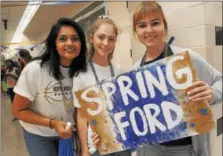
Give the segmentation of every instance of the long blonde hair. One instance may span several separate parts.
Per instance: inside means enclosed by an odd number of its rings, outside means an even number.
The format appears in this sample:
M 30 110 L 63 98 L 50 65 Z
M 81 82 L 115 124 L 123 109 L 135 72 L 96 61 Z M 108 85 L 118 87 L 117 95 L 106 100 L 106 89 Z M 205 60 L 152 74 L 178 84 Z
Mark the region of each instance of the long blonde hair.
M 95 21 L 90 30 L 90 34 L 88 38 L 89 45 L 88 56 L 88 60 L 91 60 L 94 55 L 95 49 L 94 51 L 94 47 L 90 40 L 91 36 L 95 34 L 94 33 L 98 30 L 101 25 L 107 23 L 105 24 L 109 24 L 113 26 L 115 34 L 116 34 L 117 37 L 118 35 L 118 31 L 119 31 L 117 26 L 114 22 L 114 21 L 107 17 L 99 16 L 99 18 Z M 114 50 L 113 51 L 109 56 L 109 60 L 111 60 L 112 59 Z

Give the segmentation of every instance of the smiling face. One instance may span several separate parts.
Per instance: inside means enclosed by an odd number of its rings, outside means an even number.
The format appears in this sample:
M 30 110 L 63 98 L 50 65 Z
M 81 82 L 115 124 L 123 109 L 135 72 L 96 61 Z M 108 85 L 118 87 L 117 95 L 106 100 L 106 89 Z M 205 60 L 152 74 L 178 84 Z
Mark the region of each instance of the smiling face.
M 93 45 L 94 51 L 95 51 L 94 55 L 97 55 L 101 57 L 108 57 L 114 51 L 115 45 L 117 39 L 117 35 L 113 26 L 114 25 L 112 25 L 108 23 L 102 23 L 94 33 L 95 34 L 91 34 L 91 42 Z
M 73 59 L 77 57 L 80 53 L 81 48 L 81 44 L 80 39 L 77 32 L 73 27 L 69 26 L 63 26 L 61 27 L 56 40 L 56 48 L 60 57 L 60 64 L 64 66 L 68 66 L 72 63 Z
M 156 11 L 152 11 L 152 12 L 147 13 L 137 21 L 136 22 L 135 31 L 138 38 L 140 42 L 146 46 L 148 48 L 162 45 L 165 41 L 166 34 L 166 30 L 164 24 L 163 19 L 160 13 Z

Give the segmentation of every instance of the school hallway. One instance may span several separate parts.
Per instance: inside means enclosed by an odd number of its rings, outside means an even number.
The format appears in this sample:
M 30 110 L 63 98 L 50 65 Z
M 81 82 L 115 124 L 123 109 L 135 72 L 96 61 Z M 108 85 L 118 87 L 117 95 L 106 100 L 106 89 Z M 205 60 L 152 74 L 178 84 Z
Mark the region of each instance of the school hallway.
M 45 0 L 10 1 L 4 0 L 1 3 L 1 13 L 2 19 L 1 24 L 1 63 L 8 59 L 12 59 L 17 62 L 21 56 L 19 52 L 20 48 L 28 50 L 33 57 L 39 56 L 43 52 L 45 45 L 45 41 L 52 25 L 61 17 L 68 17 L 80 24 L 85 34 L 87 39 L 90 34 L 91 27 L 95 20 L 99 18 L 111 18 L 117 24 L 119 31 L 115 47 L 113 56 L 115 64 L 123 69 L 123 71 L 130 71 L 135 63 L 144 56 L 146 49 L 144 45 L 140 43 L 138 38 L 134 31 L 133 16 L 134 11 L 141 1 L 66 1 L 58 0 L 50 2 Z M 189 2 L 167 2 L 161 1 L 158 2 L 163 9 L 168 27 L 168 32 L 166 38 L 166 42 L 171 45 L 188 49 L 197 53 L 215 68 L 219 71 L 222 71 L 222 56 L 223 52 L 222 35 L 222 18 L 223 2 L 205 2 L 201 1 Z M 1 94 L 1 149 L 0 156 L 29 156 L 24 140 L 22 128 L 18 120 L 13 122 L 13 118 L 11 109 L 12 105 L 9 96 L 5 94 Z M 215 123 L 215 128 L 209 133 L 210 137 L 211 156 L 223 156 L 223 144 L 222 140 L 223 128 L 222 101 L 218 104 L 211 106 Z M 89 41 L 86 46 L 89 47 L 90 43 Z M 136 156 L 136 152 L 131 155 Z M 58 94 L 54 95 L 59 98 Z M 180 19 L 184 19 L 181 23 Z M 85 77 L 85 81 L 89 80 Z
M 18 121 L 19 120 L 13 121 L 12 122 L 13 117 L 11 111 L 11 102 L 9 96 L 5 94 L 2 94 L 1 97 L 1 153 L 0 155 L 3 156 L 29 156 L 29 155 L 26 149 L 23 137 L 22 130 L 22 129 Z

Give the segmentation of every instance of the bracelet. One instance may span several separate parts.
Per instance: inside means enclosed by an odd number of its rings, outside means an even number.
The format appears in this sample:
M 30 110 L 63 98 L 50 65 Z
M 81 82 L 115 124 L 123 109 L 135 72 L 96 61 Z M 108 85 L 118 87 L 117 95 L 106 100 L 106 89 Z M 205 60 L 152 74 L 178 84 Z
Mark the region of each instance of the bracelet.
M 49 126 L 52 130 L 52 120 L 53 120 L 55 119 L 51 117 L 49 120 Z

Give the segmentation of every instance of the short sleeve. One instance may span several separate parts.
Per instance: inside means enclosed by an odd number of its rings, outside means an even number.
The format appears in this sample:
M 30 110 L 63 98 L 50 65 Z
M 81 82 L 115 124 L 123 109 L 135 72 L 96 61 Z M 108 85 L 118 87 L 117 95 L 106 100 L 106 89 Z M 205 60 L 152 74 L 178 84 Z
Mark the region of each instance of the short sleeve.
M 36 96 L 38 92 L 38 88 L 37 88 L 41 73 L 40 70 L 40 66 L 36 61 L 29 63 L 23 70 L 19 78 L 15 87 L 14 86 L 14 91 L 15 93 L 25 97 L 29 99 L 30 101 L 34 101 L 35 97 Z
M 80 108 L 81 107 L 77 98 L 75 94 L 75 92 L 80 90 L 84 88 L 85 84 L 81 79 L 82 78 L 79 78 L 83 76 L 81 75 L 77 77 L 74 77 L 73 80 L 73 90 L 72 88 L 73 92 L 73 103 L 75 107 Z

